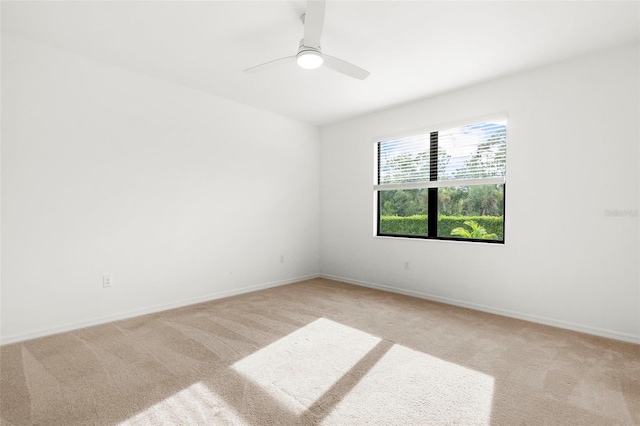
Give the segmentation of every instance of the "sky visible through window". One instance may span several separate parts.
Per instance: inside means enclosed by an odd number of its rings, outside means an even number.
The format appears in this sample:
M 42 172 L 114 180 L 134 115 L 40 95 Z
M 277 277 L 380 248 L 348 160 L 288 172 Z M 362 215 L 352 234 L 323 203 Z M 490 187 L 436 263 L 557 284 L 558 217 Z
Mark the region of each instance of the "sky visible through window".
M 438 171 L 438 180 L 448 180 L 446 179 L 504 176 L 504 166 L 506 159 L 506 120 L 494 122 L 485 122 L 463 126 L 439 132 L 438 136 L 439 152 L 439 165 L 443 163 L 442 156 L 446 155 L 450 156 L 443 170 Z M 488 161 L 473 162 L 475 156 L 481 156 Z

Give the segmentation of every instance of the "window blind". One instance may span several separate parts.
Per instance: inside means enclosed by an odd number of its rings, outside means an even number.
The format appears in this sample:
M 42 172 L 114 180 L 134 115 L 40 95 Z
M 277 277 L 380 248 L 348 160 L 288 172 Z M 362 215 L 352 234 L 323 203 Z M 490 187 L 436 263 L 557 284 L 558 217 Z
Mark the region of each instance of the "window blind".
M 378 142 L 378 171 L 377 182 L 374 186 L 374 190 L 391 190 L 498 184 L 505 184 L 506 166 L 506 120 L 477 123 L 406 138 Z M 430 162 L 430 151 L 435 142 L 437 149 L 437 161 Z M 430 178 L 430 167 L 437 167 L 437 179 Z
M 430 155 L 429 134 L 409 138 L 380 142 L 378 146 L 379 161 L 378 174 L 378 184 L 383 185 L 389 184 L 410 183 L 415 183 L 425 181 L 429 181 L 430 169 Z

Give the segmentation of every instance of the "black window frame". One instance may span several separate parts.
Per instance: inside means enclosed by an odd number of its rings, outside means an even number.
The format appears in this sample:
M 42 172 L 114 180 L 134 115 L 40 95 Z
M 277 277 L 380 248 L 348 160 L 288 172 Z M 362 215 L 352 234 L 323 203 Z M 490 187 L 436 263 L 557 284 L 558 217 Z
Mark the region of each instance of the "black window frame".
M 470 238 L 464 238 L 448 236 L 437 236 L 438 220 L 438 193 L 439 187 L 433 187 L 427 188 L 428 193 L 427 200 L 427 235 L 414 235 L 381 233 L 381 193 L 385 189 L 376 189 L 376 236 L 380 237 L 407 238 L 425 240 L 435 240 L 465 242 L 478 242 L 492 244 L 505 244 L 506 202 L 506 189 L 507 185 L 506 180 L 502 183 L 503 191 L 502 240 Z M 429 146 L 430 156 L 429 181 L 438 181 L 438 135 L 439 131 L 431 131 L 429 134 Z M 376 183 L 380 185 L 381 141 L 376 141 L 376 148 L 377 157 L 376 168 Z M 432 210 L 436 214 L 431 214 Z

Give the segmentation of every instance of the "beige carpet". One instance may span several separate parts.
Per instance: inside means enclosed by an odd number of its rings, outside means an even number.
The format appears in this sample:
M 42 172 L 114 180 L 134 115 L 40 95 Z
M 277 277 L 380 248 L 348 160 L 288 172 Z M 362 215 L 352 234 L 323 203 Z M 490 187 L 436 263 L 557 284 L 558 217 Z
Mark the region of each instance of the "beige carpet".
M 2 425 L 226 425 L 318 425 L 597 425 L 640 424 L 640 346 L 605 339 L 322 279 L 318 279 L 156 314 L 1 347 L 0 416 Z

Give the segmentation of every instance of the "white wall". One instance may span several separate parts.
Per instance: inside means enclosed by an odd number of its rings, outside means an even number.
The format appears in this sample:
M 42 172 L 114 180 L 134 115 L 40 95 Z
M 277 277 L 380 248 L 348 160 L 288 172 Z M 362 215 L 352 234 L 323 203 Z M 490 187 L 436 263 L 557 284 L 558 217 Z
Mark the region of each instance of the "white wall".
M 639 209 L 639 153 L 640 129 L 638 44 L 634 44 L 558 64 L 322 128 L 321 159 L 321 273 L 326 276 L 401 292 L 636 342 L 640 341 L 639 246 L 639 217 L 605 217 L 605 210 Z M 506 224 L 504 245 L 381 238 L 373 238 L 373 145 L 376 137 L 479 117 L 496 112 L 508 113 Z M 404 270 L 404 261 L 410 262 L 410 270 Z
M 319 132 L 317 128 L 206 94 L 9 36 L 2 37 L 2 286 L 1 333 L 3 343 L 261 287 L 289 282 L 319 274 Z M 114 287 L 102 289 L 102 276 L 112 275 Z

